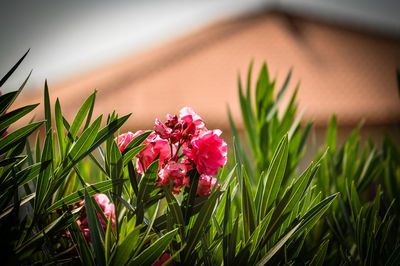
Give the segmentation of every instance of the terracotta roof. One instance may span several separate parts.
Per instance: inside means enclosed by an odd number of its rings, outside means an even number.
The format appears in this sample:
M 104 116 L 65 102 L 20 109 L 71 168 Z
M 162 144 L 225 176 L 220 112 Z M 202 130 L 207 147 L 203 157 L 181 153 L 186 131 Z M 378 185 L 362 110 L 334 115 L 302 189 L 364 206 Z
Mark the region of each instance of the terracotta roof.
M 245 77 L 250 61 L 254 60 L 253 82 L 262 64 L 265 59 L 269 67 L 271 76 L 278 76 L 278 86 L 282 84 L 287 72 L 293 67 L 291 90 L 295 88 L 297 81 L 301 81 L 298 97 L 299 110 L 306 109 L 304 119 L 313 119 L 317 125 L 325 125 L 332 113 L 337 112 L 339 123 L 343 125 L 355 124 L 364 118 L 367 124 L 388 124 L 400 119 L 400 102 L 398 97 L 395 70 L 400 64 L 400 45 L 398 41 L 337 26 L 278 13 L 269 12 L 234 18 L 213 24 L 194 33 L 140 54 L 130 55 L 116 62 L 60 84 L 49 83 L 52 101 L 59 96 L 64 114 L 71 119 L 87 96 L 96 88 L 98 92 L 94 114 L 111 113 L 114 109 L 120 114 L 134 113 L 124 128 L 134 129 L 151 127 L 156 117 L 163 119 L 167 113 L 176 113 L 184 106 L 192 106 L 205 120 L 210 127 L 228 128 L 226 105 L 230 105 L 234 117 L 239 124 L 241 120 L 237 92 L 237 76 L 239 71 Z M 42 91 L 34 93 L 26 93 L 17 104 L 21 105 L 42 100 Z

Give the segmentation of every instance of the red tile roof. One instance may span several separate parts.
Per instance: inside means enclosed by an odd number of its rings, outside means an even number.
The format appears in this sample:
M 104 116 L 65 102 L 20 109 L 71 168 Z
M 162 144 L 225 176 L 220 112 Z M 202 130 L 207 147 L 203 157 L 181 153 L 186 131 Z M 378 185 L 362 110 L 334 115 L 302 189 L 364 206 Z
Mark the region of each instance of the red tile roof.
M 194 33 L 140 54 L 128 56 L 112 64 L 105 66 L 63 83 L 55 84 L 49 83 L 52 100 L 59 96 L 63 111 L 70 120 L 87 96 L 96 88 L 98 92 L 95 110 L 95 114 L 110 113 L 115 109 L 120 115 L 134 113 L 124 129 L 150 128 L 156 117 L 163 119 L 167 113 L 176 113 L 184 106 L 191 106 L 203 117 L 210 128 L 228 128 L 226 109 L 227 103 L 231 107 L 234 118 L 241 123 L 237 92 L 237 75 L 240 71 L 244 79 L 250 60 L 254 60 L 253 77 L 254 83 L 262 62 L 266 60 L 272 77 L 278 76 L 278 86 L 281 85 L 289 69 L 294 67 L 290 89 L 292 92 L 297 82 L 301 81 L 298 97 L 299 110 L 305 109 L 304 119 L 313 119 L 317 125 L 325 125 L 333 112 L 337 113 L 339 124 L 346 125 L 356 124 L 362 119 L 366 119 L 366 124 L 389 124 L 400 119 L 400 101 L 398 96 L 395 69 L 400 66 L 400 42 L 382 37 L 351 30 L 341 27 L 277 13 L 266 13 L 230 19 L 210 25 Z M 19 105 L 42 101 L 42 91 L 27 94 L 18 101 Z M 39 109 L 38 120 L 42 113 Z

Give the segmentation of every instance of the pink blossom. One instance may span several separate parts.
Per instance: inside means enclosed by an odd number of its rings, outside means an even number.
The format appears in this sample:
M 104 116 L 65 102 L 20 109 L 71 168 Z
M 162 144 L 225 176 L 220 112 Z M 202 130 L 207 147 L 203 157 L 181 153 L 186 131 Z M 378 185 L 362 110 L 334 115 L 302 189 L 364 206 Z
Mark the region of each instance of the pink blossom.
M 195 126 L 196 130 L 196 135 L 197 135 L 203 131 L 206 130 L 205 124 L 200 116 L 190 107 L 185 107 L 181 109 L 179 113 L 180 119 L 188 124 L 189 127 L 192 122 Z
M 163 265 L 167 260 L 168 262 L 168 258 L 169 260 L 171 256 L 169 253 L 164 253 L 159 259 L 152 264 L 152 266 L 159 266 Z M 172 262 L 167 265 L 168 266 L 173 266 L 173 262 Z
M 166 158 L 170 157 L 170 147 L 168 141 L 160 138 L 157 134 L 153 133 L 148 136 L 144 143 L 148 144 L 137 156 L 138 160 L 137 161 L 136 168 L 138 172 L 143 174 L 151 163 L 152 163 L 159 153 L 159 160 L 160 168 Z
M 211 187 L 215 187 L 217 180 L 216 178 L 211 177 L 207 175 L 202 174 L 199 178 L 199 181 L 197 189 L 197 193 L 199 196 L 203 196 L 208 195 L 211 193 Z M 219 187 L 219 186 L 220 185 L 216 186 Z
M 222 132 L 219 130 L 210 130 L 200 134 L 197 138 L 195 138 L 190 142 L 190 146 L 183 151 L 188 158 L 193 161 L 197 169 L 200 174 L 213 175 L 217 175 L 219 168 L 224 166 L 227 160 L 227 145 L 219 136 Z
M 173 129 L 169 128 L 158 119 L 155 120 L 154 131 L 163 139 L 167 139 L 171 136 L 172 130 Z
M 134 133 L 136 134 L 134 134 L 131 132 L 130 131 L 119 136 L 116 139 L 117 144 L 121 152 L 125 149 L 128 144 L 135 138 L 145 132 L 147 132 L 143 130 L 140 130 Z
M 115 209 L 114 204 L 109 201 L 108 197 L 104 194 L 96 194 L 95 193 L 94 198 L 97 202 L 101 208 L 104 214 L 107 219 L 112 219 L 112 227 L 114 230 L 115 224 Z M 91 242 L 91 239 L 89 229 L 88 221 L 86 213 L 86 209 L 84 208 L 81 213 L 80 217 L 77 221 L 77 225 L 78 224 L 85 238 L 88 242 Z M 99 212 L 98 214 L 102 226 L 105 231 L 107 228 L 107 224 L 102 218 Z
M 172 179 L 174 183 L 174 187 L 173 191 L 175 194 L 179 194 L 180 192 L 181 187 L 190 185 L 189 184 L 189 179 L 186 175 L 187 171 L 186 165 L 182 163 L 178 163 L 174 161 L 169 161 L 165 166 L 164 168 L 160 170 L 159 174 L 160 182 L 164 182 L 168 187 L 170 183 L 170 178 Z
M 176 115 L 172 115 L 168 114 L 166 117 L 167 121 L 165 124 L 166 124 L 166 126 L 170 128 L 174 128 L 175 126 L 178 122 L 178 117 Z

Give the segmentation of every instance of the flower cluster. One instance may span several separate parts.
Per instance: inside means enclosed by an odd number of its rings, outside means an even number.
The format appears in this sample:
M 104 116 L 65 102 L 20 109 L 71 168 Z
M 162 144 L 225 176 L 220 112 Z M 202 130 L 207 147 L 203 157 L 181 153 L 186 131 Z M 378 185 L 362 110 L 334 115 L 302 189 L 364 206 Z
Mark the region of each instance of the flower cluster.
M 171 179 L 173 182 L 173 193 L 180 194 L 182 187 L 188 187 L 190 182 L 189 171 L 195 168 L 200 175 L 197 192 L 200 197 L 211 193 L 211 187 L 215 187 L 217 179 L 211 176 L 217 175 L 219 168 L 225 166 L 227 159 L 227 144 L 220 138 L 221 130 L 208 130 L 200 116 L 190 107 L 185 107 L 179 111 L 179 115 L 167 115 L 166 122 L 162 122 L 158 119 L 155 120 L 154 130 L 144 142 L 147 146 L 137 155 L 136 168 L 139 173 L 144 173 L 149 165 L 159 156 L 159 172 L 158 174 L 160 187 L 164 183 L 169 187 Z M 134 134 L 130 132 L 120 135 L 116 140 L 120 150 L 122 152 L 130 141 L 146 131 L 140 130 Z
M 104 214 L 107 219 L 112 219 L 112 227 L 114 230 L 115 224 L 115 208 L 113 203 L 109 203 L 111 202 L 105 194 L 95 194 L 94 197 L 98 204 L 101 208 Z M 85 238 L 88 242 L 91 242 L 91 239 L 89 229 L 88 220 L 85 207 L 83 208 L 81 212 L 80 216 L 77 222 Z M 107 223 L 103 220 L 100 214 L 98 213 L 102 227 L 106 231 L 107 227 Z M 81 205 L 85 204 L 84 203 L 84 199 L 80 204 Z

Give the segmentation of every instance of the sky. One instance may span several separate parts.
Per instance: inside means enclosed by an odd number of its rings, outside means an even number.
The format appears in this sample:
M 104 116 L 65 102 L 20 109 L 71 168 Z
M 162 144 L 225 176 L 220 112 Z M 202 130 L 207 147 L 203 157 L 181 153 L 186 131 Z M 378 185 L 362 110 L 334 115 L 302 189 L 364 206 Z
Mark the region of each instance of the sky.
M 4 0 L 0 9 L 0 76 L 4 75 L 21 56 L 30 48 L 30 53 L 17 72 L 1 89 L 3 93 L 17 89 L 32 68 L 33 70 L 27 89 L 41 87 L 47 77 L 49 83 L 62 81 L 83 73 L 129 54 L 136 53 L 180 36 L 224 18 L 271 7 L 278 8 L 302 15 L 337 22 L 400 36 L 400 23 L 398 14 L 400 0 L 282 0 L 278 1 L 262 0 L 175 1 L 171 0 L 135 1 L 58 1 L 51 0 L 35 1 L 18 1 Z

